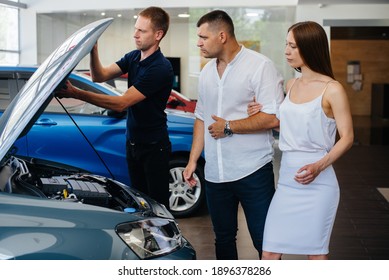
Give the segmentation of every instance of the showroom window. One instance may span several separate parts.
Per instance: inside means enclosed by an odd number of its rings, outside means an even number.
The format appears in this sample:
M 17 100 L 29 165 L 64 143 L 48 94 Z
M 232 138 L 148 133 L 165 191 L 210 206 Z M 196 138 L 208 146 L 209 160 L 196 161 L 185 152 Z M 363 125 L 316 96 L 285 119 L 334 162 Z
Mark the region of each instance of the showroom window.
M 19 8 L 7 5 L 0 5 L 0 64 L 19 64 Z M 17 0 L 12 2 L 18 2 Z

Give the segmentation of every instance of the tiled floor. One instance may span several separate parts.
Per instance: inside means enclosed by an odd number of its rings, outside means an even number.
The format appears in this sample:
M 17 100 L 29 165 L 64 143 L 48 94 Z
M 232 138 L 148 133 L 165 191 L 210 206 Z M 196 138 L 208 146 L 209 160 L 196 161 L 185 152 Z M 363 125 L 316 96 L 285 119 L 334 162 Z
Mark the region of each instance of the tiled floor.
M 341 260 L 389 260 L 389 201 L 389 121 L 372 121 L 368 118 L 354 118 L 355 136 L 355 144 L 350 151 L 334 164 L 341 190 L 341 198 L 330 244 L 330 259 Z M 214 250 L 214 239 L 211 222 L 205 206 L 197 216 L 178 220 L 180 227 L 184 234 L 196 249 L 198 259 L 215 259 Z M 239 211 L 238 251 L 240 259 L 259 259 L 251 243 L 245 223 L 244 215 Z M 305 259 L 305 256 L 285 255 L 283 259 Z M 278 167 L 276 154 L 275 171 Z

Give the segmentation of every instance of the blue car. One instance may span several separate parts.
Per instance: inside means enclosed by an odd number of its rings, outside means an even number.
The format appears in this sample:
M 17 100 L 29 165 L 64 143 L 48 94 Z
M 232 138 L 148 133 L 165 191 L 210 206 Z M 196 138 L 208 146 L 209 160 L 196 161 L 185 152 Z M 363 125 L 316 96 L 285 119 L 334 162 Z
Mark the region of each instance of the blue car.
M 90 24 L 76 32 L 54 51 L 34 73 L 20 90 L 15 90 L 13 81 L 22 77 L 15 72 L 9 78 L 8 92 L 4 92 L 4 86 L 7 82 L 1 84 L 0 103 L 6 107 L 0 118 L 0 259 L 122 259 L 133 260 L 156 259 L 183 259 L 190 260 L 196 258 L 195 250 L 183 236 L 173 216 L 164 205 L 158 203 L 146 195 L 127 185 L 110 178 L 88 172 L 80 168 L 28 156 L 29 152 L 35 155 L 44 155 L 54 147 L 64 155 L 69 154 L 83 161 L 87 146 L 72 139 L 74 132 L 67 128 L 70 123 L 62 120 L 64 116 L 56 112 L 41 115 L 53 98 L 57 88 L 63 86 L 70 73 L 83 57 L 89 53 L 99 37 L 113 20 L 108 18 Z M 83 123 L 86 127 L 86 134 L 96 126 L 92 118 L 84 117 Z M 103 123 L 113 121 L 102 116 Z M 98 142 L 104 140 L 97 137 L 91 141 Z M 73 109 L 78 108 L 79 104 L 73 104 Z M 26 153 L 18 157 L 17 153 Z M 75 154 L 73 148 L 80 154 Z
M 14 154 L 31 158 L 48 160 L 74 166 L 92 173 L 112 178 L 126 184 L 131 185 L 125 157 L 125 136 L 126 122 L 125 115 L 115 113 L 82 101 L 74 99 L 63 99 L 59 100 L 54 98 L 31 128 L 28 134 L 16 142 L 14 148 Z M 194 119 L 194 114 L 172 109 L 167 109 L 169 135 L 172 145 L 172 155 L 170 163 L 170 201 L 168 208 L 175 217 L 182 217 L 194 214 L 202 205 L 204 200 L 204 177 L 203 173 L 204 159 L 200 160 L 196 174 L 199 184 L 193 188 L 189 187 L 183 179 L 182 173 L 187 163 L 191 147 Z M 38 67 L 6 66 L 0 66 L 0 114 L 23 87 L 34 73 Z M 93 83 L 89 76 L 78 72 L 73 72 L 68 77 L 73 85 L 86 90 L 109 95 L 118 95 L 122 93 L 105 83 Z

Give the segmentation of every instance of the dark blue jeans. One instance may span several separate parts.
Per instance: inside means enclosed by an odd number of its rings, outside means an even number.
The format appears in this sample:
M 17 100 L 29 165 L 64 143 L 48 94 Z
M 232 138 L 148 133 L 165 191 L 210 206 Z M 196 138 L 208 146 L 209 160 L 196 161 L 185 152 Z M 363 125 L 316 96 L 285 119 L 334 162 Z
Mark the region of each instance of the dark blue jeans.
M 243 208 L 251 238 L 254 246 L 257 250 L 260 258 L 262 253 L 262 242 L 264 225 L 269 205 L 275 192 L 273 166 L 270 162 L 252 174 L 242 179 L 233 182 L 219 183 L 206 182 L 206 195 L 208 207 L 212 222 L 215 235 L 215 240 L 216 258 L 219 260 L 223 259 L 228 260 L 238 259 L 236 243 L 236 239 L 238 228 L 238 207 L 240 203 Z

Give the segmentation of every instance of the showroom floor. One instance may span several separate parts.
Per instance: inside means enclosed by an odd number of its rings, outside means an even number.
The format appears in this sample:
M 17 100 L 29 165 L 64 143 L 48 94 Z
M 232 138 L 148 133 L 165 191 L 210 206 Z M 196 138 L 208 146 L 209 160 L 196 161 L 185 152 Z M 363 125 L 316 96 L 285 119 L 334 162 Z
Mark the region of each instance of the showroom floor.
M 330 259 L 341 260 L 389 260 L 389 121 L 373 121 L 368 118 L 354 117 L 355 144 L 348 153 L 341 158 L 334 166 L 338 177 L 341 191 L 341 197 L 330 245 Z M 211 222 L 205 206 L 196 216 L 177 220 L 184 235 L 192 244 L 197 252 L 197 260 L 215 260 L 214 247 L 214 239 Z M 258 259 L 257 253 L 253 248 L 247 229 L 243 213 L 240 210 L 239 215 L 238 250 L 240 259 Z M 305 259 L 305 256 L 285 255 L 283 259 Z M 275 156 L 275 172 L 278 167 L 279 155 Z

